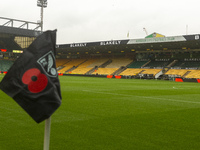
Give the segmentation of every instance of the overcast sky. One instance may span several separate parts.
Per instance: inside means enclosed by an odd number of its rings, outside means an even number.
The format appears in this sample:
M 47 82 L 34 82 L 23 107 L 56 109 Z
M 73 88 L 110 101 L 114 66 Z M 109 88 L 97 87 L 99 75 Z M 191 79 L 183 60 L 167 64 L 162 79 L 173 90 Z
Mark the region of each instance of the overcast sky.
M 129 39 L 145 38 L 146 34 L 142 29 L 146 28 L 148 34 L 155 32 L 168 36 L 185 35 L 187 30 L 189 34 L 200 34 L 200 0 L 48 0 L 48 6 L 44 10 L 44 30 L 50 30 L 57 29 L 57 44 L 77 43 L 86 42 Z M 40 9 L 37 5 L 37 0 L 2 0 L 0 7 L 0 17 L 4 17 L 29 21 L 36 22 L 40 19 Z M 129 31 L 129 37 L 126 36 Z M 0 22 L 2 26 L 2 19 Z

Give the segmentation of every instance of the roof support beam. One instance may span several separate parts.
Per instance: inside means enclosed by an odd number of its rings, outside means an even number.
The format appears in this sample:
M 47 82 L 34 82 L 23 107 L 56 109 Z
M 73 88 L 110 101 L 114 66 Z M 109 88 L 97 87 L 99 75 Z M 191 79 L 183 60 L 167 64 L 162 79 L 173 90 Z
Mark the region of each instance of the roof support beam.
M 18 27 L 16 28 L 23 28 L 25 25 L 27 30 L 28 28 L 29 30 L 29 25 L 32 25 L 37 26 L 33 29 L 31 30 L 36 30 L 41 27 L 41 23 L 39 21 L 38 23 L 34 22 L 27 21 L 15 19 L 8 18 L 2 17 L 0 17 L 0 19 L 7 20 L 9 20 L 7 22 L 2 25 L 3 26 L 7 26 L 14 27 L 14 23 L 17 22 L 17 23 L 21 23 L 22 24 Z

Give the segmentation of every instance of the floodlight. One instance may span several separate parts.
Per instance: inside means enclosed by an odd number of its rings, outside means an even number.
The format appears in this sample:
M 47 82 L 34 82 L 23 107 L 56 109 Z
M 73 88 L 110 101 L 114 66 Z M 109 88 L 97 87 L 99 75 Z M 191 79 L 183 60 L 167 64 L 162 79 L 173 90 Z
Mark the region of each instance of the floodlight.
M 47 6 L 47 0 L 37 0 L 37 6 L 40 7 L 41 7 L 41 21 L 40 25 L 41 27 L 41 31 L 43 31 L 43 8 L 46 8 Z
M 47 6 L 47 0 L 37 0 L 37 6 L 40 7 L 46 8 Z

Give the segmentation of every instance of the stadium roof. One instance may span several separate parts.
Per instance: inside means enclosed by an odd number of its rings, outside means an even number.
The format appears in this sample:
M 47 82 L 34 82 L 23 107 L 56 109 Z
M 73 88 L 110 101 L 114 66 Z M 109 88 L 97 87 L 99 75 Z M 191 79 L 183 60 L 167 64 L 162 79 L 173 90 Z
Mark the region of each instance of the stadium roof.
M 115 52 L 122 51 L 127 52 L 134 51 L 138 52 L 147 51 L 160 51 L 160 52 L 164 51 L 189 50 L 200 50 L 200 34 L 197 34 L 193 35 L 174 36 L 166 37 L 151 37 L 140 39 L 135 39 L 115 40 L 107 41 L 91 42 L 79 43 L 63 44 L 57 45 L 57 49 L 59 53 L 83 52 L 94 53 L 99 51 L 102 52 L 106 52 L 110 51 Z
M 21 20 L 10 18 L 0 17 L 1 24 L 0 25 L 0 34 L 14 35 L 18 36 L 35 37 L 42 33 L 36 29 L 40 28 L 40 23 L 38 23 L 27 21 Z M 31 27 L 34 27 L 34 29 L 31 29 Z
M 40 28 L 39 23 L 35 23 L 26 21 L 13 19 L 9 18 L 0 17 L 1 20 L 3 20 L 4 24 L 0 25 L 0 49 L 5 49 L 6 52 L 11 52 L 14 50 L 21 50 L 26 49 L 39 34 L 41 34 L 41 31 L 37 31 L 36 29 Z M 33 24 L 35 28 L 34 29 L 30 29 L 30 25 L 31 27 Z M 25 27 L 27 28 L 24 28 Z
M 40 34 L 42 33 L 39 31 L 32 30 L 28 29 L 19 28 L 4 26 L 0 26 L 0 34 L 6 34 L 11 35 L 22 36 L 31 37 L 35 37 L 39 35 Z

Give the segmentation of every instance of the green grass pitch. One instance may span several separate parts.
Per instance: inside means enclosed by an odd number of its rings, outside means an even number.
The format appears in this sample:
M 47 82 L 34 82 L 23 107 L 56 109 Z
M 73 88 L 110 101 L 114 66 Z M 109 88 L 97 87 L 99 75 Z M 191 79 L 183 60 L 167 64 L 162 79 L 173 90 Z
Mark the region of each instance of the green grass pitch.
M 50 147 L 51 150 L 190 150 L 198 150 L 200 147 L 200 84 L 196 83 L 179 83 L 171 81 L 150 80 L 130 79 L 114 79 L 87 77 L 81 77 L 61 76 L 60 78 L 62 93 L 62 105 L 52 116 Z M 38 124 L 33 121 L 28 115 L 14 100 L 1 91 L 0 92 L 0 150 L 40 150 L 43 148 L 44 128 L 44 122 Z M 0 75 L 0 80 L 2 79 L 3 75 Z

